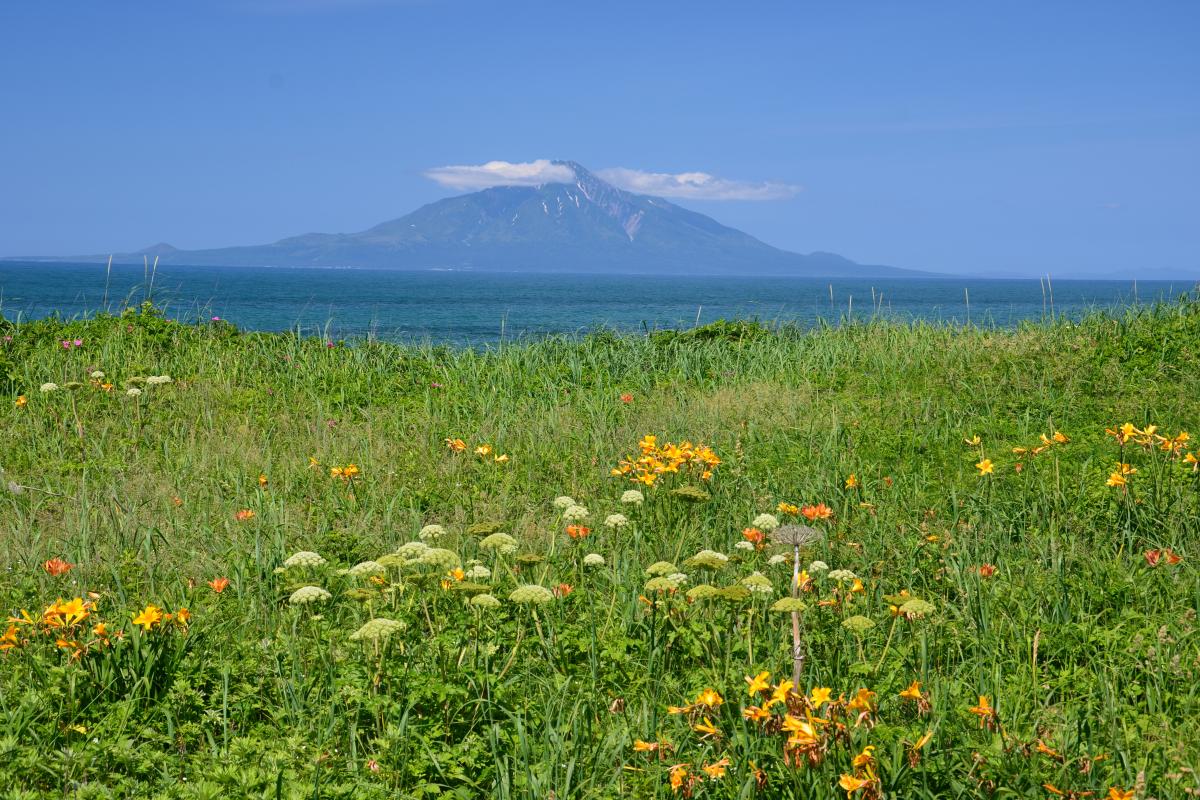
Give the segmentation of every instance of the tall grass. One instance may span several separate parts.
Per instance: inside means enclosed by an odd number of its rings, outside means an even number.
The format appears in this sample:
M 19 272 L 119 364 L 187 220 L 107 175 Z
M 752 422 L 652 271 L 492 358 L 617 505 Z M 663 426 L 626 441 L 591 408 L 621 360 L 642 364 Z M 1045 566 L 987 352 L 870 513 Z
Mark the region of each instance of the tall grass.
M 728 776 L 692 785 L 695 795 L 753 797 L 759 768 L 769 797 L 830 797 L 855 752 L 874 743 L 882 793 L 894 797 L 1045 796 L 1044 783 L 1075 792 L 1135 789 L 1138 797 L 1181 797 L 1200 788 L 1196 547 L 1197 477 L 1187 464 L 1160 451 L 1119 446 L 1105 430 L 1126 421 L 1171 432 L 1198 429 L 1200 303 L 1187 297 L 1174 304 L 1005 330 L 867 321 L 808 331 L 735 323 L 650 335 L 544 339 L 484 351 L 362 341 L 335 347 L 296 335 L 243 333 L 224 323 L 184 325 L 161 318 L 151 306 L 89 320 L 2 324 L 0 462 L 11 489 L 0 497 L 0 599 L 9 614 L 96 592 L 93 614 L 126 637 L 82 654 L 35 639 L 0 653 L 0 774 L 16 796 L 296 797 L 495 796 L 512 798 L 670 796 L 667 767 L 731 758 Z M 725 587 L 757 569 L 772 579 L 775 599 L 789 593 L 790 566 L 769 565 L 770 551 L 736 550 L 743 527 L 781 502 L 827 503 L 835 513 L 805 558 L 857 573 L 865 590 L 828 607 L 835 583 L 819 576 L 804 621 L 808 653 L 803 690 L 823 685 L 849 697 L 864 686 L 879 694 L 878 725 L 859 724 L 815 766 L 784 765 L 779 744 L 739 717 L 748 674 L 791 674 L 791 621 L 762 600 L 686 602 L 683 591 L 702 581 Z M 639 508 L 618 502 L 629 483 L 608 472 L 645 434 L 712 445 L 722 457 L 704 502 L 689 503 L 656 486 Z M 379 583 L 340 570 L 393 552 L 432 522 L 450 531 L 437 545 L 485 566 L 498 609 L 478 609 L 442 568 L 393 566 Z M 727 700 L 712 716 L 723 736 L 702 738 L 665 706 L 685 704 L 709 686 Z M 680 565 L 691 582 L 669 597 L 646 591 L 645 567 L 661 559 Z M 565 493 L 592 509 L 587 539 L 570 540 L 551 499 Z M 147 604 L 192 611 L 190 624 L 142 632 L 130 621 Z M 884 597 L 907 589 L 937 608 L 919 621 L 892 617 Z M 510 603 L 507 595 L 526 582 L 573 590 L 543 607 Z M 405 630 L 375 644 L 348 637 L 375 616 L 402 621 Z M 918 719 L 896 694 L 915 679 L 931 694 L 930 716 Z M 506 556 L 481 548 L 478 524 L 513 535 L 520 552 Z M 984 694 L 998 705 L 1001 730 L 985 730 L 968 710 Z M 731 554 L 724 571 L 682 566 L 701 547 Z M 309 607 L 288 604 L 291 591 L 305 584 L 324 586 L 333 598 Z M 512 456 L 507 465 L 445 447 L 453 437 Z M 664 739 L 677 749 L 667 760 L 632 751 L 633 741 Z M 295 550 L 316 550 L 330 563 L 310 569 L 281 566 Z M 1057 431 L 1071 438 L 1035 457 L 1011 453 Z M 1104 485 L 1119 460 L 1138 467 L 1126 491 Z M 161 374 L 174 382 L 126 395 L 130 377 Z M 931 729 L 935 738 L 912 767 L 904 746 Z M 1149 566 L 1145 550 L 1182 553 L 1181 564 Z M 41 564 L 55 556 L 76 566 L 55 578 Z M 328 472 L 352 462 L 362 473 L 348 482 Z M 854 615 L 876 623 L 858 633 L 841 624 Z M 609 530 L 602 519 L 623 512 L 632 524 Z M 583 567 L 587 552 L 604 555 L 604 568 Z M 996 473 L 980 477 L 974 463 L 993 459 Z M 221 575 L 231 582 L 219 595 L 205 583 Z

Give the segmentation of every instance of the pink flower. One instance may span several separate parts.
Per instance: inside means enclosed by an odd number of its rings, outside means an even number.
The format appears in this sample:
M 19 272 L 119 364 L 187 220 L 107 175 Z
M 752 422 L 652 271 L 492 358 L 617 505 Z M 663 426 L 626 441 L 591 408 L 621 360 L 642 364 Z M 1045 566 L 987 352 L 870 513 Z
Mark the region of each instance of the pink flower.
M 75 347 L 79 347 L 83 345 L 83 340 L 81 339 L 75 339 L 73 343 Z
M 210 321 L 217 322 L 221 321 L 221 318 L 218 316 L 212 316 Z

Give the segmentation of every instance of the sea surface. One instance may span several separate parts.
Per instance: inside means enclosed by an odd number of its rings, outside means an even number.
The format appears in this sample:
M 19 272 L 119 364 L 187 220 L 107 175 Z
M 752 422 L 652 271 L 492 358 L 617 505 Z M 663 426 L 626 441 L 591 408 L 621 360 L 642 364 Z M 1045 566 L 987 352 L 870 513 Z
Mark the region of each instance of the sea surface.
M 1193 281 L 997 280 L 971 278 L 831 279 L 772 277 L 663 277 L 620 275 L 490 273 L 313 268 L 161 267 L 152 275 L 141 267 L 82 264 L 0 262 L 0 313 L 9 320 L 26 320 L 56 314 L 72 319 L 138 304 L 149 297 L 174 318 L 195 322 L 219 317 L 245 329 L 272 331 L 292 330 L 333 340 L 367 337 L 473 346 L 553 334 L 581 334 L 604 327 L 625 331 L 688 327 L 724 318 L 807 325 L 878 315 L 894 319 L 1004 326 L 1056 316 L 1078 317 L 1090 311 L 1175 298 L 1196 288 Z

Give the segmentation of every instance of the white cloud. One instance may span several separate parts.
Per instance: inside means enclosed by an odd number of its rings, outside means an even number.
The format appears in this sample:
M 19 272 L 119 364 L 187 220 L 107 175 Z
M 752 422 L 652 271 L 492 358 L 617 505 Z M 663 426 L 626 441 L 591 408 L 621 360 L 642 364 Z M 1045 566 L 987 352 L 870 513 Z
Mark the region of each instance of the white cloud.
M 801 190 L 800 186 L 776 182 L 752 182 L 723 179 L 704 172 L 666 173 L 655 173 L 618 167 L 598 170 L 597 175 L 615 186 L 635 193 L 677 198 L 715 200 L 769 200 L 786 199 L 794 196 Z
M 425 176 L 446 187 L 463 190 L 475 190 L 497 186 L 534 186 L 549 183 L 570 183 L 575 181 L 574 171 L 568 166 L 553 163 L 545 158 L 531 162 L 515 163 L 503 161 L 491 161 L 481 165 L 467 165 L 435 167 L 424 172 Z

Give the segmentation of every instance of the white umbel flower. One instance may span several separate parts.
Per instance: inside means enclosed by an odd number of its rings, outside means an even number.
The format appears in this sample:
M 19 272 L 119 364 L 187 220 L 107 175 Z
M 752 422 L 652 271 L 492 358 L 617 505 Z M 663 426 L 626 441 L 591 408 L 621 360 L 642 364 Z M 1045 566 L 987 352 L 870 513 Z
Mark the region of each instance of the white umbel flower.
M 494 596 L 488 593 L 482 593 L 472 597 L 468 602 L 472 606 L 479 608 L 494 608 L 501 605 L 500 601 Z
M 644 501 L 644 494 L 640 491 L 635 489 L 631 489 L 623 492 L 619 501 L 624 504 L 641 505 Z
M 287 558 L 283 563 L 284 567 L 290 568 L 299 567 L 316 567 L 326 564 L 326 560 L 317 553 L 312 551 L 298 551 Z
M 581 522 L 587 519 L 591 515 L 586 507 L 577 504 L 567 507 L 563 512 L 563 519 L 569 522 Z
M 429 548 L 416 559 L 419 564 L 446 569 L 452 569 L 458 567 L 460 563 L 460 559 L 457 553 L 444 548 Z
M 779 527 L 780 523 L 777 517 L 768 513 L 764 513 L 756 516 L 752 522 L 752 527 L 768 532 L 772 531 Z
M 370 620 L 349 636 L 350 640 L 361 641 L 380 641 L 404 629 L 404 623 L 399 621 L 385 618 L 375 618 Z
M 385 567 L 378 562 L 373 560 L 369 560 L 358 563 L 346 571 L 350 576 L 358 579 L 384 574 L 386 571 Z
M 302 586 L 295 590 L 289 598 L 290 605 L 305 605 L 330 599 L 332 595 L 320 586 Z
M 407 560 L 414 560 L 418 558 L 430 549 L 428 545 L 420 541 L 412 541 L 402 545 L 397 549 L 396 554 Z
M 539 605 L 551 602 L 554 598 L 551 590 L 536 584 L 520 586 L 511 593 L 509 597 L 510 601 L 520 604 L 528 604 Z
M 446 534 L 446 530 L 442 525 L 436 524 L 430 524 L 423 527 L 418 534 L 419 538 L 423 541 L 432 541 L 438 539 Z
M 479 542 L 479 546 L 484 549 L 489 549 L 494 550 L 503 555 L 508 555 L 516 552 L 517 548 L 517 543 L 515 539 L 508 534 L 500 532 L 489 535 Z
M 748 590 L 752 592 L 767 595 L 773 593 L 773 586 L 770 579 L 758 572 L 753 572 L 752 574 L 741 579 L 740 583 Z

